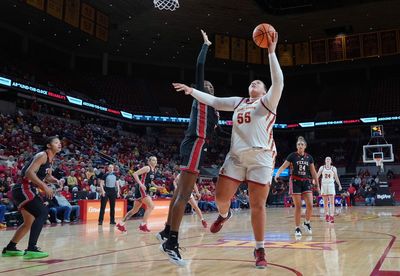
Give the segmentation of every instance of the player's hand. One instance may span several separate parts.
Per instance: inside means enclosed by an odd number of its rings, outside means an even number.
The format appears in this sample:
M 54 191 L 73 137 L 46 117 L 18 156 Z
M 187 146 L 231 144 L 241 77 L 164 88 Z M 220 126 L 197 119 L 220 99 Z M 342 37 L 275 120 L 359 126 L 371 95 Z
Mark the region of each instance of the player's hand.
M 145 185 L 144 184 L 140 184 L 140 187 L 145 190 L 147 189 Z
M 278 183 L 279 181 L 279 177 L 277 176 L 276 175 L 274 179 L 275 181 L 276 182 Z
M 47 198 L 52 199 L 54 197 L 54 193 L 53 189 L 50 188 L 46 186 L 44 189 L 45 194 Z
M 212 44 L 209 40 L 207 35 L 205 31 L 203 30 L 201 30 L 201 33 L 203 37 L 204 43 L 205 44 L 209 46 Z
M 181 91 L 185 92 L 186 95 L 188 95 L 192 94 L 193 90 L 193 88 L 187 86 L 187 85 L 179 83 L 172 83 L 173 86 L 175 90 L 179 92 Z
M 339 191 L 342 191 L 342 186 L 339 186 Z
M 278 33 L 276 32 L 274 32 L 267 35 L 268 45 L 268 52 L 270 53 L 274 53 L 275 51 L 278 39 Z
M 102 193 L 101 191 L 101 196 L 104 197 L 105 197 L 106 194 L 104 190 Z

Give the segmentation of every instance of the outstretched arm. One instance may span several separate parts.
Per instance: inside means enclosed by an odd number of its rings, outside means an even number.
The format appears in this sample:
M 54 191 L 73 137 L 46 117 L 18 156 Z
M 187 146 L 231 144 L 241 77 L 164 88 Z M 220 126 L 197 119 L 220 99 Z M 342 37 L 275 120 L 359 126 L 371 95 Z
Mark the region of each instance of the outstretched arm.
M 239 104 L 242 99 L 241 97 L 223 97 L 225 98 L 216 97 L 207 93 L 202 92 L 196 89 L 191 88 L 186 85 L 179 83 L 173 83 L 175 90 L 185 92 L 186 95 L 191 95 L 200 102 L 212 107 L 216 109 L 216 110 L 225 111 L 234 111 L 235 107 Z
M 271 80 L 272 84 L 267 93 L 262 100 L 271 111 L 275 112 L 277 108 L 279 101 L 281 97 L 284 84 L 284 80 L 282 71 L 276 56 L 275 51 L 276 46 L 278 39 L 278 33 L 274 32 L 273 35 L 267 35 L 268 42 L 269 48 L 268 46 Z
M 206 33 L 202 30 L 201 31 L 204 42 L 202 46 L 201 50 L 197 59 L 196 68 L 196 89 L 203 91 L 204 91 L 204 69 L 208 48 L 211 43 L 208 39 L 208 37 Z

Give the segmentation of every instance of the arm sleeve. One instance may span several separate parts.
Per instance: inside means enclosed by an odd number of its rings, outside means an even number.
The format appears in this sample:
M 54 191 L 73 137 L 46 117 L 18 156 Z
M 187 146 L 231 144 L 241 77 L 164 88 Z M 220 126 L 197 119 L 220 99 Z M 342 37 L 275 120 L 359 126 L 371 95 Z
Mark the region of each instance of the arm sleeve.
M 262 100 L 265 104 L 272 112 L 276 112 L 277 107 L 282 94 L 283 87 L 284 85 L 284 81 L 283 74 L 278 61 L 275 53 L 270 53 L 269 55 L 269 59 L 271 76 L 271 80 L 272 84 L 268 91 L 268 92 L 265 96 L 264 95 Z
M 242 99 L 241 97 L 226 97 L 224 98 L 216 97 L 207 93 L 202 92 L 196 89 L 193 89 L 192 95 L 195 99 L 204 104 L 211 106 L 217 110 L 224 111 L 234 111 L 235 107 L 239 104 Z
M 204 69 L 206 58 L 207 53 L 208 49 L 208 45 L 207 44 L 203 44 L 200 52 L 197 59 L 196 68 L 196 81 L 195 85 L 196 89 L 201 90 L 199 91 L 204 91 Z

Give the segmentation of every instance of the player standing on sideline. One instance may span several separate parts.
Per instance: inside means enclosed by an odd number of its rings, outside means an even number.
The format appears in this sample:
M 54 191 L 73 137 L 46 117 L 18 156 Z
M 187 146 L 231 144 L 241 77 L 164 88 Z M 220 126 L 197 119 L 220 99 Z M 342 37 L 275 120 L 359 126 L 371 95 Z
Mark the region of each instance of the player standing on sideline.
M 295 236 L 299 238 L 303 235 L 300 228 L 301 210 L 302 204 L 301 199 L 302 195 L 306 204 L 306 211 L 305 220 L 303 224 L 303 227 L 308 234 L 312 234 L 311 223 L 311 219 L 313 207 L 313 194 L 311 176 L 314 181 L 319 193 L 319 188 L 318 179 L 314 164 L 314 160 L 312 156 L 305 152 L 307 144 L 305 139 L 300 135 L 297 140 L 297 152 L 290 153 L 285 161 L 279 169 L 275 177 L 275 181 L 278 181 L 278 178 L 282 171 L 290 165 L 291 167 L 291 171 L 289 193 L 292 197 L 295 205 Z
M 143 218 L 142 222 L 139 227 L 139 230 L 143 232 L 150 232 L 147 226 L 148 219 L 150 215 L 154 208 L 154 204 L 149 194 L 149 190 L 151 186 L 158 188 L 162 188 L 154 184 L 155 175 L 156 173 L 157 159 L 154 155 L 148 158 L 148 166 L 145 166 L 132 174 L 136 182 L 134 199 L 135 198 L 133 209 L 128 212 L 125 216 L 122 221 L 119 222 L 116 227 L 123 232 L 127 232 L 125 225 L 126 221 L 132 216 L 138 212 L 143 203 L 146 205 L 146 209 Z M 139 176 L 142 175 L 142 179 L 140 181 Z
M 24 259 L 34 259 L 47 257 L 49 254 L 40 250 L 37 246 L 37 242 L 44 224 L 48 216 L 48 210 L 39 196 L 36 187 L 43 191 L 46 196 L 51 199 L 53 196 L 53 191 L 45 182 L 59 182 L 51 175 L 52 171 L 51 167 L 54 157 L 62 148 L 60 140 L 57 136 L 52 136 L 47 138 L 44 145 L 45 150 L 38 153 L 23 167 L 21 174 L 23 178 L 22 184 L 17 184 L 12 187 L 12 197 L 23 217 L 23 224 L 20 225 L 9 243 L 2 251 L 2 256 L 23 256 Z M 30 231 L 28 247 L 24 252 L 16 248 L 17 243 L 29 232 Z
M 167 240 L 159 247 L 161 251 L 167 254 L 171 262 L 177 265 L 182 266 L 186 265 L 179 252 L 178 234 L 185 208 L 192 192 L 199 173 L 199 169 L 203 162 L 207 149 L 209 140 L 218 123 L 218 116 L 215 109 L 197 100 L 193 100 L 191 111 L 189 126 L 185 134 L 185 137 L 181 144 L 180 151 L 182 162 L 180 168 L 181 171 L 178 185 L 175 191 L 169 207 L 168 218 L 164 230 L 157 234 L 157 238 L 161 241 Z M 204 42 L 198 57 L 196 67 L 196 88 L 205 91 L 210 94 L 214 95 L 214 89 L 211 83 L 204 80 L 204 67 L 208 48 L 211 44 L 205 32 L 201 30 Z
M 331 157 L 325 157 L 325 165 L 320 167 L 318 173 L 318 179 L 322 174 L 321 183 L 321 196 L 323 197 L 324 203 L 325 218 L 326 222 L 334 223 L 335 205 L 335 194 L 336 196 L 335 187 L 335 180 L 339 187 L 339 191 L 343 190 L 342 189 L 340 181 L 338 177 L 337 171 L 336 167 L 332 166 L 331 163 L 332 162 Z M 330 208 L 328 208 L 328 201 L 329 199 Z
M 233 124 L 230 150 L 221 169 L 218 181 L 216 185 L 216 201 L 219 212 L 219 216 L 209 229 L 213 233 L 219 232 L 223 225 L 232 215 L 230 211 L 231 200 L 241 183 L 245 181 L 249 184 L 249 192 L 252 227 L 256 242 L 256 247 L 254 251 L 255 262 L 257 268 L 265 268 L 267 264 L 265 257 L 264 241 L 266 218 L 266 201 L 270 188 L 276 153 L 276 149 L 272 130 L 275 120 L 277 107 L 282 94 L 283 86 L 283 74 L 276 56 L 275 50 L 279 34 L 275 32 L 267 36 L 270 68 L 272 84 L 268 92 L 264 83 L 259 80 L 254 80 L 248 88 L 250 98 L 235 97 L 219 98 L 189 87 L 179 83 L 174 83 L 174 88 L 178 91 L 184 91 L 186 95 L 191 95 L 199 101 L 222 111 L 234 111 L 233 118 Z

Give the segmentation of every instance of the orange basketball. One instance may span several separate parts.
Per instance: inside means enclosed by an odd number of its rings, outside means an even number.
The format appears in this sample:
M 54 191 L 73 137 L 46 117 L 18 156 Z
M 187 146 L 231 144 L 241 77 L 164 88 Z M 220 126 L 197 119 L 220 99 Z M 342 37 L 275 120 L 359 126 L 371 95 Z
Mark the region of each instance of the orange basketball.
M 262 48 L 268 48 L 268 41 L 267 37 L 268 35 L 272 35 L 275 31 L 276 32 L 273 26 L 269 24 L 265 23 L 261 23 L 263 24 L 260 24 L 254 29 L 253 34 L 253 40 L 256 45 Z

